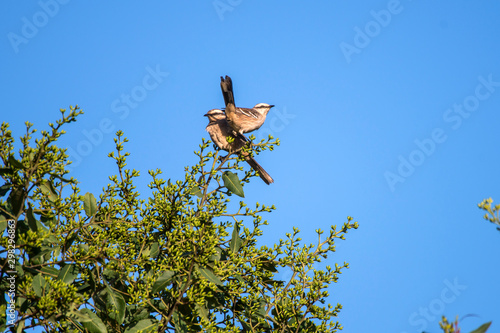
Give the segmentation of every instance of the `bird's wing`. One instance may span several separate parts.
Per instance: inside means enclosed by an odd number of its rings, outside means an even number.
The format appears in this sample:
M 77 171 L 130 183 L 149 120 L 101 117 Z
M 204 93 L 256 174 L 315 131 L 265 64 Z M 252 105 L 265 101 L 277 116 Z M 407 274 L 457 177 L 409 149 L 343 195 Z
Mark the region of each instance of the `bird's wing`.
M 236 109 L 239 113 L 252 118 L 258 119 L 261 115 L 257 110 L 250 108 L 236 108 Z

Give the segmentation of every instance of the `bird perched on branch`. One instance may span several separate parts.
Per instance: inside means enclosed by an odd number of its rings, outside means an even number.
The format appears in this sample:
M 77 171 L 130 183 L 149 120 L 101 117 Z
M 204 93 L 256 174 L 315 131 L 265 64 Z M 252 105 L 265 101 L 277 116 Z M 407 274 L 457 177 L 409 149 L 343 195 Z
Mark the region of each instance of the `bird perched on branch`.
M 206 128 L 206 129 L 215 145 L 221 149 L 232 153 L 234 152 L 238 152 L 240 156 L 244 158 L 247 163 L 255 170 L 263 181 L 268 185 L 274 182 L 273 178 L 266 172 L 248 152 L 239 151 L 245 146 L 246 142 L 243 135 L 234 135 L 226 120 L 226 115 L 221 109 L 213 109 L 204 114 L 209 118 L 209 123 Z M 234 140 L 230 144 L 226 138 L 231 136 Z
M 236 107 L 234 97 L 232 81 L 230 77 L 226 75 L 224 79 L 221 75 L 221 88 L 225 103 L 226 109 L 225 107 L 226 120 L 230 127 L 237 133 L 243 135 L 243 133 L 248 133 L 258 129 L 262 126 L 270 109 L 275 106 L 264 103 L 258 103 L 252 108 L 244 108 Z

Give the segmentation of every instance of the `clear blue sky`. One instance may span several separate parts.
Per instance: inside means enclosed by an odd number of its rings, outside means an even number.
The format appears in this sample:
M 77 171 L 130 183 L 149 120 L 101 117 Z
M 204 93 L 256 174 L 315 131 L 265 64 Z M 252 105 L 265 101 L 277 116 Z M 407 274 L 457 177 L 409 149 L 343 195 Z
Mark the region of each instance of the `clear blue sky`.
M 272 133 L 283 142 L 274 152 L 265 152 L 257 158 L 276 181 L 269 187 L 257 179 L 245 188 L 247 201 L 277 205 L 277 211 L 268 216 L 270 224 L 261 243 L 272 244 L 296 225 L 307 243 L 316 241 L 314 229 L 343 224 L 348 214 L 360 222 L 360 229 L 351 232 L 328 263 L 349 261 L 350 266 L 331 289 L 331 302 L 344 304 L 340 317 L 345 332 L 438 332 L 439 316 L 478 314 L 462 322 L 466 332 L 489 320 L 494 320 L 492 331 L 498 330 L 500 233 L 484 219 L 476 204 L 490 195 L 500 203 L 499 176 L 500 74 L 500 1 L 337 1 L 302 2 L 230 0 L 174 2 L 161 1 L 112 3 L 43 0 L 27 2 L 8 1 L 0 13 L 1 94 L 0 105 L 2 120 L 10 123 L 17 137 L 21 135 L 26 119 L 42 130 L 59 117 L 59 109 L 78 104 L 86 113 L 70 126 L 60 144 L 69 147 L 76 162 L 71 174 L 81 182 L 82 190 L 98 194 L 115 172 L 115 164 L 105 156 L 114 149 L 114 132 L 121 128 L 130 141 L 125 147 L 131 154 L 128 166 L 141 171 L 139 187 L 146 196 L 147 170 L 161 168 L 166 178 L 182 179 L 184 167 L 197 161 L 193 152 L 206 134 L 206 110 L 224 106 L 219 86 L 219 75 L 229 75 L 233 78 L 237 105 L 252 106 L 260 101 L 276 105 L 257 137 Z

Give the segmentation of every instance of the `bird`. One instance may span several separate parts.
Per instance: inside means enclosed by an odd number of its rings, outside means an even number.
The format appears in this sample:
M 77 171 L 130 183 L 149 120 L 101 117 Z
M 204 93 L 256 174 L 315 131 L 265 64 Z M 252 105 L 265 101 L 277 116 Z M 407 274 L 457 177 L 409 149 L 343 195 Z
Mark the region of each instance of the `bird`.
M 252 108 L 244 108 L 236 107 L 234 97 L 232 81 L 230 77 L 226 75 L 224 79 L 221 75 L 221 84 L 220 82 L 222 93 L 224 98 L 226 119 L 230 127 L 238 134 L 244 137 L 243 134 L 251 132 L 260 128 L 263 124 L 269 111 L 275 105 L 271 105 L 264 103 L 258 103 Z
M 240 151 L 246 144 L 246 141 L 238 135 L 234 134 L 226 120 L 226 114 L 221 109 L 211 109 L 204 116 L 208 116 L 209 122 L 206 128 L 213 142 L 217 147 L 230 153 L 237 152 L 258 174 L 263 181 L 268 185 L 274 182 L 273 178 L 268 174 L 265 170 L 248 152 Z M 231 137 L 234 139 L 230 144 L 227 140 L 227 137 Z

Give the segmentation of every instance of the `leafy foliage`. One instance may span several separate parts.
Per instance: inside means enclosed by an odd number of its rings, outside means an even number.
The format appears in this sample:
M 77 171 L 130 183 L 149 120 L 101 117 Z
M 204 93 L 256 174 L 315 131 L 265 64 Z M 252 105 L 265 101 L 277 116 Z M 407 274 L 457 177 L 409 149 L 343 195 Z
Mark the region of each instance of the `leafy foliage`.
M 450 323 L 447 318 L 443 316 L 441 321 L 439 324 L 444 333 L 459 333 L 462 331 L 459 327 L 459 320 L 457 315 L 457 317 L 453 323 Z M 491 325 L 491 321 L 487 323 L 481 325 L 481 326 L 474 330 L 469 333 L 484 333 L 488 330 Z
M 484 199 L 480 204 L 479 202 L 478 207 L 483 210 L 487 212 L 486 213 L 483 218 L 497 225 L 497 230 L 499 230 L 500 232 L 500 204 L 492 205 L 493 201 L 492 197 L 487 199 Z
M 493 199 L 489 198 L 484 200 L 478 204 L 479 208 L 484 210 L 487 212 L 483 218 L 489 221 L 498 225 L 497 229 L 500 230 L 500 215 L 499 217 L 500 203 L 492 207 Z M 453 323 L 450 323 L 447 318 L 443 316 L 441 321 L 439 324 L 444 333 L 460 333 L 459 322 L 458 315 Z M 482 325 L 470 333 L 483 333 L 487 331 L 491 325 L 492 322 L 487 322 Z
M 62 110 L 62 118 L 55 124 L 49 124 L 51 132 L 43 131 L 32 148 L 33 124 L 27 123 L 27 132 L 21 139 L 22 146 L 16 158 L 11 131 L 5 123 L 1 126 L 0 156 L 2 163 L 0 174 L 5 183 L 0 187 L 0 216 L 0 229 L 5 232 L 8 220 L 15 221 L 16 264 L 12 268 L 16 273 L 16 308 L 18 315 L 15 326 L 19 330 L 40 327 L 49 332 L 240 332 L 334 332 L 342 327 L 336 319 L 342 305 L 326 305 L 327 288 L 349 264 L 328 266 L 322 271 L 313 266 L 335 252 L 335 240 L 344 238 L 349 229 L 359 227 L 350 216 L 340 229 L 333 225 L 327 235 L 319 229 L 317 244 L 301 245 L 298 228 L 286 234 L 286 238 L 271 247 L 256 245 L 266 223 L 262 216 L 276 208 L 258 203 L 251 209 L 241 200 L 238 205 L 230 205 L 232 193 L 243 196 L 243 186 L 256 176 L 254 170 L 246 171 L 240 181 L 236 172 L 242 170 L 237 156 L 233 153 L 219 159 L 219 150 L 209 150 L 210 142 L 203 140 L 199 150 L 194 153 L 200 158 L 196 165 L 186 168 L 185 178 L 174 182 L 160 178 L 161 170 L 149 171 L 151 194 L 143 199 L 136 190 L 133 180 L 139 176 L 139 171 L 126 169 L 125 139 L 120 131 L 116 134 L 116 152 L 108 154 L 117 164 L 117 172 L 98 197 L 91 193 L 81 194 L 77 180 L 69 176 L 66 168 L 70 162 L 64 150 L 54 144 L 64 132 L 60 127 L 75 120 L 83 112 L 77 107 L 71 107 L 69 114 Z M 4 236 L 0 242 L 2 270 L 1 291 L 5 294 L 9 287 L 4 278 L 9 270 L 7 258 L 8 238 Z M 280 142 L 271 138 L 251 146 L 252 155 L 272 148 Z M 16 329 L 8 324 L 6 314 L 7 298 L 1 297 L 0 302 L 1 309 L 0 329 Z M 289 278 L 282 280 L 276 278 L 284 271 L 289 271 Z

